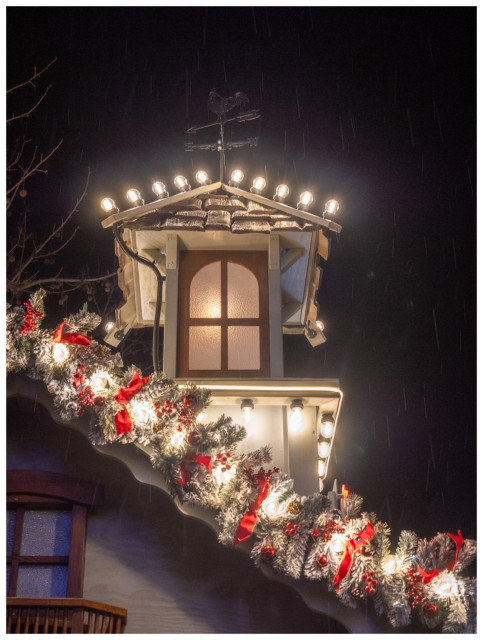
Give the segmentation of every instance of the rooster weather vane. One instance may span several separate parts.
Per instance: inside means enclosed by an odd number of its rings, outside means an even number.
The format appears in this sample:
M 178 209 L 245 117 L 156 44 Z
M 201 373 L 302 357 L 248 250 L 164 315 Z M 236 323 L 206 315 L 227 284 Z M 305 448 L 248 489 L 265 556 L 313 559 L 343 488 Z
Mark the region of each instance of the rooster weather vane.
M 231 117 L 227 117 L 228 113 L 236 107 L 243 107 L 250 101 L 244 92 L 237 92 L 232 96 L 225 98 L 221 97 L 214 89 L 209 92 L 208 107 L 217 117 L 216 122 L 211 123 L 199 126 L 193 126 L 185 132 L 189 134 L 194 134 L 203 129 L 215 126 L 219 126 L 219 138 L 216 143 L 202 144 L 195 144 L 191 142 L 185 143 L 185 151 L 205 150 L 218 151 L 220 155 L 220 182 L 224 182 L 225 156 L 225 151 L 246 146 L 254 147 L 258 145 L 259 137 L 250 137 L 242 141 L 237 141 L 225 142 L 224 137 L 224 128 L 226 123 L 234 121 L 241 123 L 260 118 L 259 109 L 254 109 L 246 111 L 241 111 L 235 116 Z

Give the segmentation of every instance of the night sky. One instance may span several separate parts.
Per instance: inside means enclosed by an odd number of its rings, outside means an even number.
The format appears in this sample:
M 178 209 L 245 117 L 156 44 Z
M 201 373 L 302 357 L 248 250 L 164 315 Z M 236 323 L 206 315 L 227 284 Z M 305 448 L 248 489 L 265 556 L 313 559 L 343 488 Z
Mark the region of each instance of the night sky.
M 342 233 L 333 239 L 319 301 L 328 343 L 314 350 L 303 337 L 285 337 L 286 377 L 338 377 L 345 395 L 326 490 L 335 477 L 364 498 L 364 509 L 376 512 L 398 535 L 401 529 L 414 529 L 421 537 L 461 529 L 464 537 L 476 537 L 476 7 L 269 8 L 183 7 L 161 8 L 9 7 L 7 11 L 7 86 L 26 80 L 32 70 L 59 58 L 35 87 L 28 87 L 7 107 L 17 113 L 38 98 L 49 83 L 53 86 L 33 117 L 9 129 L 9 143 L 24 131 L 44 151 L 62 138 L 64 142 L 49 164 L 48 173 L 30 181 L 23 204 L 32 212 L 32 227 L 42 231 L 60 219 L 83 188 L 88 166 L 92 172 L 88 193 L 76 220 L 81 227 L 75 244 L 61 260 L 65 275 L 75 275 L 81 264 L 88 264 L 92 276 L 116 268 L 112 235 L 101 227 L 100 198 L 111 195 L 123 210 L 127 187 L 138 187 L 148 202 L 155 179 L 169 183 L 180 172 L 194 182 L 194 170 L 203 166 L 216 178 L 218 155 L 213 153 L 185 154 L 184 142 L 215 141 L 214 129 L 195 140 L 184 133 L 188 127 L 214 120 L 207 108 L 208 92 L 214 88 L 225 97 L 242 90 L 250 99 L 249 107 L 261 109 L 261 120 L 230 128 L 228 140 L 261 135 L 259 148 L 228 152 L 226 169 L 245 168 L 247 185 L 259 173 L 266 174 L 270 196 L 278 182 L 287 182 L 294 197 L 305 189 L 313 190 L 316 213 L 331 196 L 340 200 Z M 74 300 L 69 299 L 62 311 L 75 312 Z

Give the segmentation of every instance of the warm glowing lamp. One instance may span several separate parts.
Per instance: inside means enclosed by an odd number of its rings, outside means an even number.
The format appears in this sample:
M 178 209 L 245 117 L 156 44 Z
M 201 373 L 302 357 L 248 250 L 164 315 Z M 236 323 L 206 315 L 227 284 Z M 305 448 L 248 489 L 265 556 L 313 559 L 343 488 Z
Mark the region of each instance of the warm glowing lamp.
M 252 187 L 250 189 L 251 192 L 256 194 L 260 194 L 262 192 L 266 185 L 266 180 L 262 177 L 256 177 L 253 181 Z
M 182 176 L 183 175 L 179 175 L 174 178 L 174 184 L 177 189 L 181 192 L 184 192 L 190 190 L 190 186 L 187 181 L 186 177 Z
M 295 432 L 299 431 L 303 428 L 304 420 L 303 412 L 304 406 L 302 400 L 298 399 L 294 399 L 291 403 L 290 407 L 292 412 L 289 420 L 290 424 L 291 430 Z
M 276 188 L 275 195 L 274 193 L 273 199 L 278 202 L 283 202 L 289 194 L 289 187 L 285 184 L 279 184 Z
M 211 181 L 206 171 L 202 170 L 199 170 L 195 175 L 195 177 L 197 181 L 200 185 L 206 185 L 211 183 Z
M 160 199 L 165 198 L 169 196 L 169 194 L 164 183 L 159 181 L 155 181 L 152 186 L 152 190 L 156 196 Z
M 339 210 L 339 204 L 337 200 L 331 199 L 325 203 L 325 206 L 324 215 L 336 215 Z
M 142 198 L 140 192 L 136 189 L 132 188 L 127 191 L 126 197 L 133 206 L 138 206 L 144 204 L 144 200 Z
M 233 186 L 238 187 L 244 178 L 244 174 L 240 169 L 236 169 L 231 173 L 229 185 Z
M 254 409 L 254 404 L 252 400 L 250 399 L 244 399 L 241 404 L 241 409 L 243 413 L 246 424 L 250 422 L 252 418 L 252 413 Z
M 313 201 L 313 197 L 312 193 L 308 191 L 305 191 L 300 194 L 299 201 L 297 204 L 297 209 L 304 210 L 304 211 L 311 205 Z
M 111 213 L 118 210 L 117 206 L 112 198 L 106 197 L 101 200 L 101 207 L 105 213 Z
M 57 343 L 53 345 L 52 353 L 52 357 L 56 363 L 61 364 L 65 362 L 69 357 L 69 350 L 65 344 L 61 343 Z
M 323 459 L 324 459 L 328 458 L 330 451 L 330 445 L 327 441 L 323 441 L 318 444 L 318 456 Z
M 331 414 L 323 414 L 320 425 L 320 435 L 326 438 L 331 438 L 334 432 L 335 426 L 334 420 Z

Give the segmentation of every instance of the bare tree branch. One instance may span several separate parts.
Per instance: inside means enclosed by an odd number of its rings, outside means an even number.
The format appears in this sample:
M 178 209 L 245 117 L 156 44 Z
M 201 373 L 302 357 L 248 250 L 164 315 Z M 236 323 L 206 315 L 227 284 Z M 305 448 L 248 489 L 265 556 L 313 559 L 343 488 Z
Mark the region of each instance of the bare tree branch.
M 9 124 L 14 121 L 20 119 L 29 117 L 31 113 L 33 113 L 44 99 L 47 94 L 52 86 L 53 85 L 48 85 L 43 94 L 34 106 L 31 107 L 31 109 L 16 116 L 12 116 L 6 120 L 6 123 Z
M 32 287 L 36 287 L 49 284 L 50 283 L 72 283 L 78 285 L 68 290 L 71 291 L 77 289 L 87 283 L 104 281 L 117 276 L 117 271 L 103 276 L 91 278 L 61 278 L 57 277 L 47 278 L 40 278 L 36 280 L 29 280 L 15 287 L 15 292 L 24 291 Z
M 43 69 L 37 72 L 34 66 L 34 74 L 27 80 L 7 90 L 7 94 L 10 94 L 22 87 L 28 84 L 32 85 L 34 80 L 39 77 L 53 64 L 58 60 L 56 56 L 52 61 L 47 64 Z
M 86 195 L 90 177 L 90 169 L 89 167 L 85 185 L 82 194 L 78 197 L 74 206 L 68 213 L 59 225 L 56 225 L 50 235 L 48 235 L 40 245 L 32 253 L 22 265 L 20 265 L 20 269 L 23 271 L 33 262 L 44 258 L 42 251 L 52 240 L 54 240 L 56 235 L 60 233 L 71 218 L 78 210 L 80 204 Z
M 63 142 L 62 138 L 56 146 L 52 148 L 46 156 L 41 155 L 39 161 L 33 166 L 36 158 L 37 148 L 35 148 L 34 153 L 27 169 L 24 169 L 18 165 L 22 172 L 20 179 L 11 187 L 7 189 L 7 196 L 16 191 L 21 187 L 30 176 L 39 171 L 44 171 L 41 168 L 47 161 L 59 148 Z M 12 203 L 15 193 L 10 200 Z

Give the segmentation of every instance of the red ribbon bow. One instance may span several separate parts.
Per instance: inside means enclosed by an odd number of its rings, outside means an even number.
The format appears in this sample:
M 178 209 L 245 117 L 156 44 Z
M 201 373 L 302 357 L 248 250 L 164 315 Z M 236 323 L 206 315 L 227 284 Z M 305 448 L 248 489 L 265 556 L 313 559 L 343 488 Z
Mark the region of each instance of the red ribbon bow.
M 256 524 L 258 516 L 257 513 L 262 503 L 266 498 L 268 496 L 270 487 L 269 482 L 261 478 L 254 477 L 255 481 L 260 485 L 260 490 L 255 501 L 250 504 L 248 509 L 242 518 L 238 526 L 234 541 L 234 545 L 244 541 L 250 537 Z
M 187 452 L 184 456 L 182 460 L 180 469 L 181 475 L 181 479 L 175 479 L 175 483 L 183 487 L 189 480 L 191 476 L 191 472 L 190 467 L 193 463 L 197 463 L 205 466 L 209 473 L 212 474 L 211 461 L 211 456 L 204 456 L 200 454 L 197 454 L 192 450 Z
M 135 394 L 141 389 L 148 380 L 149 376 L 141 378 L 136 370 L 128 386 L 129 387 L 119 389 L 118 393 L 113 397 L 119 404 L 123 405 L 130 401 Z M 128 411 L 126 407 L 123 407 L 115 416 L 115 424 L 118 435 L 132 431 L 132 422 Z
M 338 572 L 333 581 L 336 586 L 336 590 L 338 590 L 342 580 L 349 572 L 351 568 L 353 560 L 353 553 L 360 550 L 361 548 L 371 540 L 374 534 L 374 528 L 370 522 L 368 522 L 364 530 L 358 533 L 357 538 L 347 541 L 345 550 L 339 567 Z
M 81 346 L 89 346 L 91 342 L 91 338 L 82 334 L 76 333 L 63 333 L 63 327 L 65 326 L 69 327 L 70 325 L 68 323 L 62 322 L 55 331 L 53 339 L 54 343 L 66 343 L 73 344 Z
M 448 532 L 446 535 L 450 536 L 456 544 L 456 550 L 454 556 L 448 563 L 445 568 L 450 571 L 453 571 L 457 561 L 459 550 L 461 549 L 464 539 L 459 529 L 457 535 L 452 534 Z M 418 565 L 417 568 L 419 572 L 423 577 L 423 584 L 428 584 L 444 570 L 438 569 L 434 569 L 427 572 L 425 571 Z

